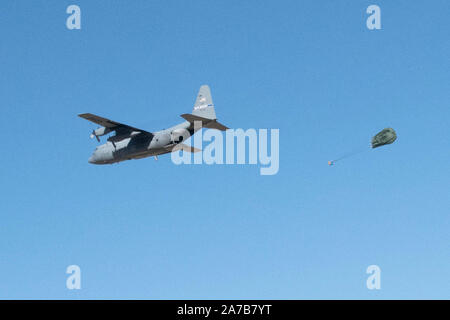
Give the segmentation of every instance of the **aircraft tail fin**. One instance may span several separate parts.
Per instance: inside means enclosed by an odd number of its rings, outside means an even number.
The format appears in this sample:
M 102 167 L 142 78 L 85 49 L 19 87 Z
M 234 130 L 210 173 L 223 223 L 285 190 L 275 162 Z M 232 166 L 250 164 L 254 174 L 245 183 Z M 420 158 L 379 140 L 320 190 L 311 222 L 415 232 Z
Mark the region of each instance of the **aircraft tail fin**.
M 202 85 L 199 90 L 194 106 L 192 113 L 192 115 L 212 120 L 216 120 L 216 116 L 213 101 L 211 95 L 210 89 L 208 85 Z
M 211 94 L 210 89 L 208 85 L 202 85 L 199 90 L 194 106 L 193 110 L 191 114 L 182 114 L 181 117 L 193 124 L 196 120 L 202 122 L 202 127 L 209 128 L 224 131 L 229 128 L 216 121 L 217 119 Z

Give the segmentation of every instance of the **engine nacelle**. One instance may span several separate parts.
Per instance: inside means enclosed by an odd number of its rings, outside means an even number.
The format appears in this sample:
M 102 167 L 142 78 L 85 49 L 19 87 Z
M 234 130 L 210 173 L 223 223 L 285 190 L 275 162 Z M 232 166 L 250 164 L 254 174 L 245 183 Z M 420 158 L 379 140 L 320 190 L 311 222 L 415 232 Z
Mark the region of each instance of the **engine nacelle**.
M 111 132 L 111 128 L 101 127 L 99 128 L 95 130 L 94 129 L 93 135 L 98 136 L 102 136 L 107 134 Z
M 160 148 L 161 148 L 167 145 L 171 142 L 171 137 L 169 133 L 165 132 L 161 133 L 155 134 L 153 138 L 151 143 L 151 147 Z

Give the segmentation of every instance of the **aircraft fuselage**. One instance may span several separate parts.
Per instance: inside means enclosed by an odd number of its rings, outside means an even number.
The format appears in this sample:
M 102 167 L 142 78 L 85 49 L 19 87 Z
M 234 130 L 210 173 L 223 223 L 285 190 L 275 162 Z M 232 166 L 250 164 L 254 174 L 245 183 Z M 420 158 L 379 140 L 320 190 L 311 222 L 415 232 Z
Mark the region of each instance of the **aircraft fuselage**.
M 186 121 L 170 128 L 155 132 L 150 135 L 143 133 L 139 133 L 135 135 L 130 135 L 125 137 L 115 136 L 111 136 L 106 143 L 97 147 L 88 161 L 93 164 L 110 164 L 133 159 L 139 159 L 152 156 L 156 156 L 161 154 L 170 153 L 174 145 L 186 140 L 194 133 L 191 123 Z

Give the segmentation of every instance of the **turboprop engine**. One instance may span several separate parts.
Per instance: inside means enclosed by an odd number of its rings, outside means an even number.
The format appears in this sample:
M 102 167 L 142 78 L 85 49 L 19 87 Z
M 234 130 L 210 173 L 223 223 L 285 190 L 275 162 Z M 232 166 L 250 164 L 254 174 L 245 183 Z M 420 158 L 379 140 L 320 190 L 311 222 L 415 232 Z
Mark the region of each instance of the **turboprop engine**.
M 157 148 L 161 148 L 169 144 L 171 140 L 171 137 L 169 133 L 165 132 L 161 132 L 156 134 L 155 134 L 153 139 L 151 145 Z
M 99 143 L 100 141 L 99 136 L 102 136 L 107 134 L 111 132 L 111 128 L 101 127 L 100 128 L 93 130 L 93 131 L 90 136 L 91 139 L 95 137 L 96 138 Z

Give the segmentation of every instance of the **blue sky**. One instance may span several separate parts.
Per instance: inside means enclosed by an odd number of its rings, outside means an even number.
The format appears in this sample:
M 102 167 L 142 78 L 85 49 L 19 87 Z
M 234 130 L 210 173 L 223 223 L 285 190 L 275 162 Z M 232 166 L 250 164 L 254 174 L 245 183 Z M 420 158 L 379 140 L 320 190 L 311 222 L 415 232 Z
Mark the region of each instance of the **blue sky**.
M 2 154 L 0 158 L 0 298 L 53 298 L 246 299 L 333 299 L 450 298 L 449 138 L 450 64 L 449 17 L 450 1 L 438 1 L 131 1 L 2 1 L 0 5 L 0 78 Z M 79 113 L 90 112 L 151 131 L 158 130 L 180 122 L 179 115 L 191 111 L 199 85 L 210 84 L 219 121 L 233 128 L 276 128 L 280 130 L 280 172 L 273 176 L 260 176 L 258 165 L 173 165 L 169 155 L 106 166 L 95 166 L 86 162 L 98 142 L 88 139 L 94 125 L 77 117 Z M 329 167 L 327 161 L 370 142 L 371 136 L 385 127 L 395 127 L 399 139 L 392 145 L 362 153 Z M 82 271 L 82 290 L 68 290 L 65 286 L 67 265 L 78 264 Z M 382 30 L 370 31 L 366 28 L 366 8 L 372 3 L 381 7 Z M 79 4 L 82 14 L 82 30 L 66 29 L 66 7 L 71 4 Z M 366 268 L 373 263 L 381 267 L 381 291 L 366 289 Z

